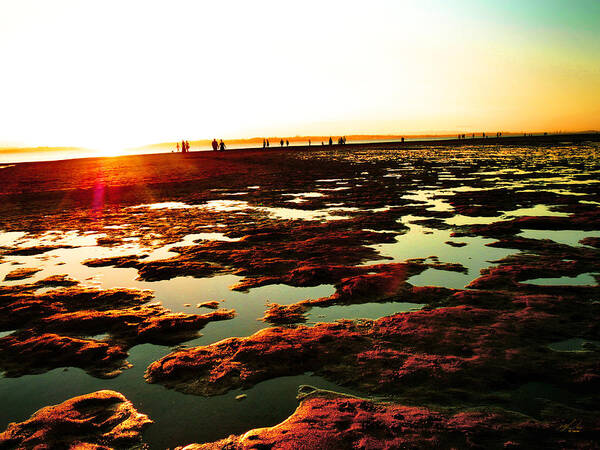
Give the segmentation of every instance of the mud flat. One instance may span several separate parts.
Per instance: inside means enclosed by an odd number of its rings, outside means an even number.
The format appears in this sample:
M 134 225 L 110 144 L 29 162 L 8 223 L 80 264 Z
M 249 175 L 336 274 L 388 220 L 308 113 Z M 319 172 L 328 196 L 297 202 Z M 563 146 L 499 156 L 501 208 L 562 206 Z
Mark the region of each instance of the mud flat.
M 246 448 L 459 447 L 548 447 L 591 448 L 599 441 L 600 343 L 600 146 L 592 135 L 522 139 L 366 145 L 135 156 L 17 164 L 1 168 L 0 205 L 0 390 L 6 406 L 0 416 L 5 446 L 28 445 L 29 439 L 49 442 L 56 431 L 48 425 L 79 414 L 90 418 L 89 433 L 73 438 L 90 446 L 121 447 L 123 442 L 110 440 L 106 404 L 97 404 L 93 392 L 110 389 L 108 405 L 130 405 L 127 414 L 143 414 L 128 436 L 153 448 Z M 80 412 L 78 405 L 90 403 L 95 413 Z M 299 407 L 294 399 L 299 384 L 315 385 L 300 389 Z

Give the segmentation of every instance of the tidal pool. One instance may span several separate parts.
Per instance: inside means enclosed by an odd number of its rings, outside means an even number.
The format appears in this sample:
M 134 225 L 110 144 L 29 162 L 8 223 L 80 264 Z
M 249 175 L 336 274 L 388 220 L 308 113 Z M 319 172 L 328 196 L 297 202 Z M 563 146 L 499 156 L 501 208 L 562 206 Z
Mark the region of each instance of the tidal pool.
M 312 307 L 306 315 L 309 323 L 332 322 L 342 319 L 349 319 L 353 320 L 360 319 L 377 319 L 398 313 L 413 311 L 423 308 L 425 305 L 416 303 L 398 302 L 387 302 L 383 303 L 368 303 L 348 305 L 336 305 L 325 307 Z
M 208 397 L 188 395 L 154 384 L 144 383 L 143 378 L 145 369 L 149 364 L 170 352 L 170 348 L 148 344 L 143 344 L 133 348 L 128 359 L 134 366 L 114 379 L 96 379 L 77 368 L 61 368 L 39 375 L 29 375 L 16 378 L 3 378 L 0 383 L 0 396 L 3 406 L 0 412 L 0 428 L 7 426 L 9 422 L 25 420 L 37 410 L 45 406 L 59 403 L 69 398 L 103 389 L 111 389 L 123 393 L 138 410 L 150 416 L 154 421 L 144 434 L 144 440 L 157 449 L 172 448 L 194 442 L 203 442 L 221 439 L 233 433 L 240 434 L 251 428 L 275 425 L 289 416 L 297 406 L 296 394 L 299 386 L 305 384 L 324 389 L 356 395 L 357 391 L 337 385 L 320 377 L 309 374 L 277 378 L 260 383 L 247 390 L 233 390 L 223 395 Z M 238 401 L 234 398 L 241 393 L 248 395 L 244 401 Z
M 599 276 L 599 274 L 584 273 L 577 276 L 572 277 L 566 276 L 554 278 L 539 278 L 523 281 L 523 283 L 537 285 L 555 286 L 572 285 L 572 286 L 597 285 L 597 281 L 595 277 Z
M 600 237 L 600 231 L 563 230 L 538 230 L 524 229 L 518 236 L 531 239 L 549 239 L 557 243 L 573 246 L 581 246 L 580 241 L 587 237 Z

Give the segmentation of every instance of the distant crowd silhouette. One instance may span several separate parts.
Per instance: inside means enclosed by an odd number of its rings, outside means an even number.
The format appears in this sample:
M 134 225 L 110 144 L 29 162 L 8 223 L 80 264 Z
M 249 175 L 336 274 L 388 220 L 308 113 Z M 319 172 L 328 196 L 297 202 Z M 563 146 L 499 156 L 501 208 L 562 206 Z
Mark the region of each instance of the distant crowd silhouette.
M 187 153 L 190 151 L 190 143 L 186 140 L 182 140 L 181 143 L 179 142 L 176 143 L 176 152 Z M 215 137 L 211 143 L 213 151 L 224 151 L 226 147 L 222 139 L 218 142 Z
M 188 153 L 190 150 L 190 144 L 188 140 L 184 140 L 176 143 L 176 152 Z M 219 141 L 215 138 L 211 141 L 212 151 L 223 151 L 227 148 L 222 138 Z M 287 139 L 279 138 L 279 143 L 281 148 L 290 146 L 290 141 Z M 332 146 L 334 145 L 334 139 L 331 135 L 327 141 L 321 141 L 321 145 L 323 146 L 327 145 Z M 337 139 L 337 145 L 345 145 L 347 141 L 346 136 L 339 136 Z M 270 148 L 270 142 L 268 138 L 262 138 L 262 148 L 266 149 Z M 468 135 L 464 133 L 456 134 L 457 140 L 466 140 Z M 486 139 L 490 137 L 486 132 L 481 132 L 480 138 Z M 471 133 L 470 139 L 476 139 L 479 134 L 477 133 Z M 499 138 L 503 136 L 503 132 L 496 132 L 496 138 Z M 308 146 L 312 146 L 312 139 L 307 139 Z M 523 136 L 533 136 L 533 133 L 523 133 Z M 405 137 L 400 137 L 400 142 L 405 143 Z M 547 136 L 548 132 L 544 132 L 542 135 Z
M 465 134 L 458 134 L 457 136 L 458 140 L 462 140 L 467 138 L 467 135 Z M 485 139 L 489 137 L 485 132 L 482 132 L 481 137 Z M 497 132 L 496 134 L 496 138 L 498 138 L 502 137 L 502 132 Z M 472 132 L 471 139 L 475 139 L 476 138 L 476 134 Z M 524 135 L 526 136 L 527 134 L 525 133 Z

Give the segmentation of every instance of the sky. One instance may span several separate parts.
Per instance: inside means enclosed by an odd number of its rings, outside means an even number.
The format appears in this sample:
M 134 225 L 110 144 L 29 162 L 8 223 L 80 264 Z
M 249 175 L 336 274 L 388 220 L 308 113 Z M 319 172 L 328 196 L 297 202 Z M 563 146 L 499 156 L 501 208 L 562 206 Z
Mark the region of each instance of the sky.
M 600 0 L 487 0 L 297 1 L 73 0 L 0 0 L 0 144 L 34 146 L 84 146 L 113 152 L 117 148 L 188 139 L 345 134 L 412 134 L 438 132 L 600 130 Z

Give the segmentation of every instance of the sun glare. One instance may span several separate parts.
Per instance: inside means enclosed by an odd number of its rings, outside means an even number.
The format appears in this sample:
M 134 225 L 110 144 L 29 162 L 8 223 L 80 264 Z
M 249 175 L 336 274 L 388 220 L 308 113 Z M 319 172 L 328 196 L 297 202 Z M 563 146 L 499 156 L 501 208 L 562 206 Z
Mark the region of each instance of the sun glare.
M 113 146 L 103 146 L 97 150 L 101 157 L 102 156 L 111 157 L 122 155 L 124 150 L 122 147 L 111 145 Z

